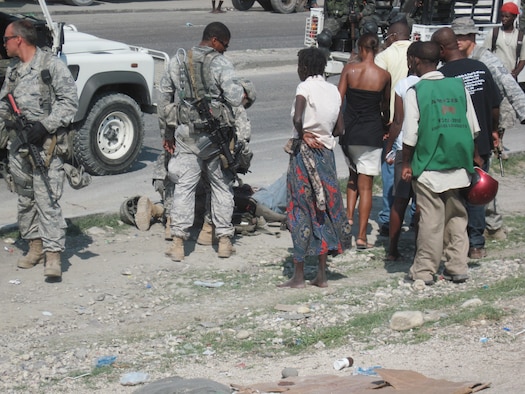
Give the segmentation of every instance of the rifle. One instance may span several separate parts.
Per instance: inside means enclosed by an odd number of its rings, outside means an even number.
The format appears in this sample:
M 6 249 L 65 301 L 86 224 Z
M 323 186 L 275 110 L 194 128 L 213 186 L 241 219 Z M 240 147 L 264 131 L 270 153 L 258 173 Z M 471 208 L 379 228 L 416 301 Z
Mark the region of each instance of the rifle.
M 47 169 L 45 163 L 36 146 L 28 142 L 25 130 L 29 124 L 17 105 L 15 100 L 12 94 L 8 92 L 7 97 L 15 116 L 15 127 L 18 131 L 17 138 L 11 143 L 10 152 L 18 152 L 20 148 L 26 146 L 35 168 L 41 175 L 50 198 L 53 205 L 56 203 L 52 190 L 49 177 L 47 173 Z
M 498 134 L 500 143 L 496 146 L 494 148 L 495 152 L 497 155 L 499 161 L 500 173 L 503 178 L 504 176 L 503 157 L 502 158 L 503 151 L 503 147 L 502 140 L 505 129 L 501 128 L 498 129 Z
M 223 165 L 225 169 L 229 169 L 234 175 L 236 178 L 238 163 L 234 156 L 230 150 L 230 143 L 232 136 L 232 128 L 228 126 L 221 126 L 219 120 L 213 116 L 208 102 L 206 98 L 198 100 L 193 104 L 202 118 L 205 119 L 208 125 L 208 129 L 210 134 L 210 140 L 218 146 L 224 158 Z M 239 148 L 236 143 L 236 153 Z

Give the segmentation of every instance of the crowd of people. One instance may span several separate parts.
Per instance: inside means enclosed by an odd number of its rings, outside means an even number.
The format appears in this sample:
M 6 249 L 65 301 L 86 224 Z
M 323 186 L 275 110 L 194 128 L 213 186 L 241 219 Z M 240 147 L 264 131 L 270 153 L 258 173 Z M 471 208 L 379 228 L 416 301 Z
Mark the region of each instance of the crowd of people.
M 253 213 L 285 222 L 293 243 L 294 275 L 280 287 L 305 287 L 304 263 L 308 255 L 318 258 L 319 270 L 311 285 L 327 287 L 327 258 L 351 247 L 352 226 L 357 213 L 356 250 L 366 250 L 375 246 L 367 241 L 374 176 L 383 176 L 383 204 L 380 215 L 381 233 L 390 236 L 386 260 L 397 260 L 403 257 L 398 245 L 406 210 L 411 202 L 411 215 L 416 231 L 416 252 L 407 278 L 433 284 L 443 261 L 443 277 L 458 284 L 468 279 L 468 260 L 486 257 L 485 235 L 505 234 L 495 201 L 488 207 L 468 203 L 463 192 L 470 186 L 475 165 L 488 172 L 492 153 L 500 144 L 502 122 L 509 128 L 512 120 L 525 121 L 525 96 L 515 78 L 523 66 L 521 47 L 503 51 L 501 39 L 508 35 L 507 19 L 516 20 L 516 10 L 504 4 L 502 31 L 490 49 L 479 48 L 475 43 L 476 27 L 470 18 L 459 18 L 449 27 L 437 29 L 429 42 L 410 41 L 410 28 L 406 20 L 392 23 L 382 40 L 373 32 L 361 34 L 357 42 L 357 56 L 344 67 L 337 87 L 324 79 L 327 52 L 314 46 L 298 51 L 298 84 L 291 112 L 294 133 L 284 148 L 289 155 L 288 172 L 276 186 L 286 190 L 283 212 L 272 211 L 253 200 Z M 200 43 L 189 50 L 178 49 L 160 83 L 159 120 L 163 149 L 158 162 L 161 174 L 153 181 L 165 204 L 157 207 L 144 197 L 134 202 L 135 222 L 140 229 L 149 229 L 151 220 L 166 218 L 166 238 L 173 242 L 165 254 L 174 261 L 183 261 L 195 215 L 196 201 L 203 203 L 204 223 L 197 242 L 208 245 L 217 242 L 219 258 L 229 258 L 235 251 L 232 242 L 235 231 L 232 221 L 235 203 L 233 187 L 239 171 L 238 155 L 251 159 L 249 144 L 252 129 L 245 110 L 255 101 L 255 86 L 237 76 L 232 62 L 224 55 L 231 41 L 230 29 L 219 21 L 205 26 Z M 0 143 L 14 147 L 18 132 L 13 125 L 13 112 L 5 98 L 13 98 L 30 121 L 23 131 L 29 145 L 35 146 L 48 166 L 45 174 L 23 150 L 10 149 L 9 156 L 18 202 L 20 236 L 29 242 L 29 252 L 18 261 L 19 268 L 30 268 L 44 262 L 45 277 L 61 278 L 60 253 L 64 250 L 65 226 L 59 203 L 64 177 L 58 134 L 72 120 L 78 104 L 74 82 L 66 66 L 57 59 L 46 55 L 36 46 L 34 25 L 28 21 L 16 21 L 8 26 L 3 38 L 8 55 L 19 59 L 7 71 L 7 77 L 0 93 Z M 349 168 L 345 207 L 336 172 L 334 150 L 340 144 Z M 502 100 L 507 100 L 509 107 L 500 111 Z

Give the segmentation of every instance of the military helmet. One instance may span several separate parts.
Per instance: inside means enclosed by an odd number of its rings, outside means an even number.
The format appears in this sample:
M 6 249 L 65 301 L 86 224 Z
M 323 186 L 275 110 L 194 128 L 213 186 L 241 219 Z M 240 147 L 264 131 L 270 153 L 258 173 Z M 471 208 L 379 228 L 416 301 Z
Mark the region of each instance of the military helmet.
M 248 108 L 255 102 L 256 98 L 256 92 L 254 84 L 249 80 L 245 79 L 241 79 L 240 82 L 243 87 L 244 90 L 246 95 L 247 102 L 244 106 Z
M 138 201 L 141 196 L 135 196 L 125 200 L 120 207 L 120 217 L 123 222 L 130 225 L 135 225 L 135 215 L 137 211 L 137 205 Z

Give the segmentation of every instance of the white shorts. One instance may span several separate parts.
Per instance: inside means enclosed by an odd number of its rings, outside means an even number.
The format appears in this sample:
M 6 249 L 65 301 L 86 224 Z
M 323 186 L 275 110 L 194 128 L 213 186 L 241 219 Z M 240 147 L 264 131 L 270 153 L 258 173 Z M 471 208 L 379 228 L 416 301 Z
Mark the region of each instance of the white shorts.
M 348 150 L 351 158 L 355 165 L 358 174 L 362 174 L 372 176 L 376 176 L 380 174 L 381 170 L 381 162 L 382 148 L 378 148 L 374 147 L 358 145 L 349 145 Z M 345 157 L 347 161 L 347 165 L 351 167 L 347 157 Z

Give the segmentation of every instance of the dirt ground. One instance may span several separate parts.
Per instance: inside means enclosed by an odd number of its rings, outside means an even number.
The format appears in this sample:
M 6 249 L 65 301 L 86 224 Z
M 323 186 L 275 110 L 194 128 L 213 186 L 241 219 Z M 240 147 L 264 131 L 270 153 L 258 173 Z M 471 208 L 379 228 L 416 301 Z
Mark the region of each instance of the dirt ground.
M 430 339 L 422 343 L 410 344 L 418 331 L 394 332 L 386 325 L 369 333 L 366 341 L 349 338 L 347 344 L 335 348 L 321 340 L 296 355 L 287 355 L 291 332 L 295 341 L 300 341 L 302 330 L 313 328 L 323 329 L 349 319 L 353 314 L 371 311 L 386 305 L 397 305 L 401 311 L 407 297 L 425 298 L 437 292 L 455 292 L 487 286 L 500 278 L 523 275 L 523 243 L 510 244 L 505 251 L 488 245 L 489 256 L 471 270 L 471 280 L 464 285 L 440 284 L 416 293 L 402 281 L 411 261 L 388 265 L 381 260 L 388 240 L 377 236 L 377 223 L 370 220 L 370 240 L 378 246 L 369 253 L 358 253 L 352 250 L 329 261 L 329 288 L 277 289 L 276 284 L 283 282 L 289 273 L 291 244 L 289 233 L 270 226 L 256 235 L 240 235 L 235 239 L 236 254 L 228 259 L 218 259 L 215 248 L 188 243 L 185 262 L 174 263 L 163 255 L 169 243 L 163 239 L 163 229 L 158 223 L 145 233 L 129 226 L 124 232 L 115 232 L 110 228 L 92 228 L 87 235 L 68 238 L 63 260 L 63 282 L 45 283 L 41 265 L 27 271 L 16 269 L 16 261 L 27 247 L 24 243 L 4 238 L 0 249 L 0 348 L 0 387 L 2 392 L 20 392 L 131 393 L 137 388 L 120 385 L 119 380 L 124 373 L 138 371 L 148 372 L 149 382 L 171 376 L 207 378 L 226 385 L 278 381 L 284 368 L 296 368 L 300 376 L 324 374 L 344 375 L 354 373 L 353 367 L 335 371 L 332 365 L 337 358 L 350 356 L 355 359 L 354 367 L 380 366 L 386 368 L 414 370 L 432 378 L 459 381 L 492 382 L 486 393 L 522 393 L 525 385 L 525 298 L 496 300 L 493 305 L 509 312 L 501 321 L 477 320 L 466 326 L 462 324 L 443 326 L 428 322 L 423 329 Z M 522 174 L 508 175 L 500 180 L 499 202 L 505 217 L 524 215 L 523 195 L 525 180 Z M 409 230 L 402 235 L 403 252 L 410 257 L 413 234 Z M 111 367 L 93 368 L 104 356 L 117 356 Z M 256 337 L 260 346 L 244 350 L 243 343 Z M 381 201 L 376 197 L 374 203 L 377 208 Z M 220 348 L 209 343 L 224 343 Z

